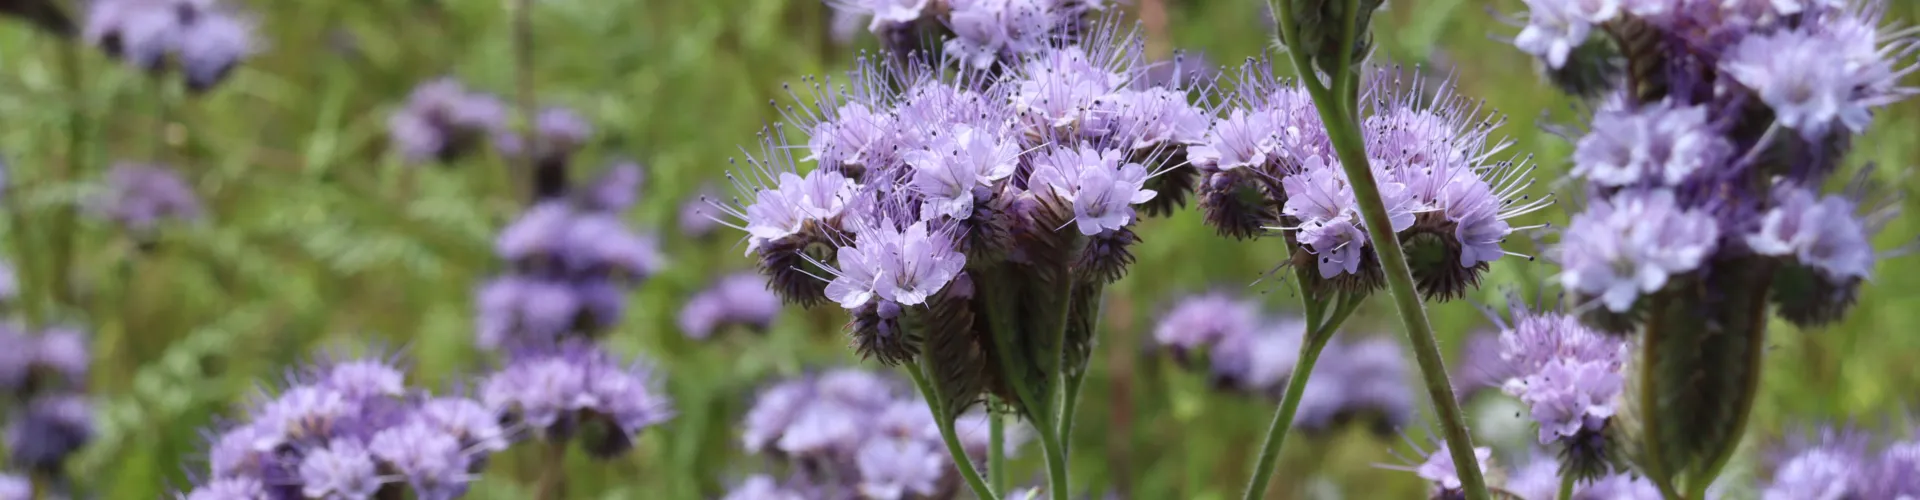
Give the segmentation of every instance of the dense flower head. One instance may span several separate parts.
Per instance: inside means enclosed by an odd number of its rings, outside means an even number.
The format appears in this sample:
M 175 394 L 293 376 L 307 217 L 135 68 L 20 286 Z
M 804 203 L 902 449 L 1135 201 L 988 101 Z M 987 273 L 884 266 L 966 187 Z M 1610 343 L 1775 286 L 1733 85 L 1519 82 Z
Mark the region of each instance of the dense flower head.
M 478 389 L 480 402 L 495 413 L 548 439 L 564 439 L 576 428 L 594 426 L 608 431 L 596 437 L 606 441 L 591 441 L 582 443 L 590 453 L 604 457 L 624 452 L 631 446 L 633 437 L 645 429 L 667 421 L 674 415 L 673 405 L 652 368 L 645 363 L 624 361 L 592 344 L 576 340 L 549 347 L 525 347 L 513 352 L 510 361 L 497 371 L 483 378 Z
M 421 84 L 410 93 L 405 104 L 389 116 L 387 124 L 389 139 L 409 162 L 450 161 L 476 150 L 479 145 L 493 135 L 507 131 L 508 113 L 505 103 L 494 95 L 470 90 L 458 81 L 450 78 L 441 78 Z
M 1774 189 L 1773 196 L 1776 205 L 1761 216 L 1757 230 L 1746 235 L 1745 242 L 1756 254 L 1788 258 L 1799 264 L 1815 269 L 1825 280 L 1838 284 L 1868 277 L 1875 262 L 1875 254 L 1869 240 L 1871 236 L 1866 223 L 1858 217 L 1855 201 L 1839 195 L 1820 196 L 1808 189 L 1783 183 Z
M 632 229 L 618 214 L 631 203 L 639 187 L 639 170 L 617 165 L 599 180 L 585 187 L 580 197 L 551 199 L 536 203 L 495 237 L 495 251 L 510 264 L 510 271 L 481 285 L 477 293 L 477 341 L 484 348 L 497 349 L 529 343 L 544 344 L 575 336 L 597 336 L 622 321 L 627 294 L 666 264 L 655 236 Z
M 1670 101 L 1661 101 L 1636 109 L 1617 103 L 1595 115 L 1591 132 L 1579 140 L 1574 159 L 1574 174 L 1606 186 L 1677 186 L 1700 170 L 1714 166 L 1732 153 L 1732 145 L 1721 131 L 1714 129 L 1705 106 L 1676 106 Z
M 1624 338 L 1589 329 L 1575 316 L 1551 309 L 1530 310 L 1510 295 L 1511 320 L 1493 318 L 1502 330 L 1499 336 L 1501 371 L 1507 375 L 1501 388 L 1529 406 L 1531 418 L 1538 427 L 1538 443 L 1558 446 L 1570 474 L 1594 481 L 1614 471 L 1619 454 L 1610 423 L 1619 410 L 1617 400 L 1625 389 L 1625 376 L 1621 373 L 1628 360 L 1628 346 Z
M 728 499 L 758 491 L 765 498 L 799 494 L 813 489 L 838 487 L 845 491 L 859 491 L 862 498 L 894 499 L 909 498 L 942 498 L 960 484 L 936 422 L 927 405 L 898 382 L 866 371 L 842 369 L 781 381 L 763 390 L 747 413 L 742 426 L 742 444 L 748 452 L 801 465 L 802 476 L 782 483 L 767 477 L 752 478 L 738 486 Z M 989 447 L 984 414 L 969 414 L 960 416 L 955 426 L 965 448 Z M 1005 445 L 1010 450 L 1017 446 L 1023 434 L 1011 432 Z
M 1673 192 L 1664 189 L 1622 191 L 1609 199 L 1594 199 L 1586 210 L 1574 216 L 1563 236 L 1560 245 L 1562 272 L 1559 279 L 1562 286 L 1583 296 L 1596 298 L 1608 310 L 1621 313 L 1630 310 L 1638 298 L 1662 290 L 1671 278 L 1699 269 L 1719 246 L 1720 226 L 1710 213 L 1679 205 Z
M 1155 329 L 1155 344 L 1172 351 L 1183 364 L 1205 352 L 1208 370 L 1214 384 L 1224 389 L 1279 398 L 1282 394 L 1304 344 L 1307 325 L 1297 318 L 1264 316 L 1255 303 L 1221 293 L 1211 293 L 1181 299 Z M 1321 432 L 1354 421 L 1369 423 L 1376 430 L 1386 431 L 1410 421 L 1414 412 L 1413 394 L 1407 383 L 1409 373 L 1404 355 L 1397 344 L 1386 339 L 1372 338 L 1352 341 L 1332 340 L 1322 350 L 1313 375 L 1307 383 L 1293 426 Z
M 85 334 L 75 329 L 63 327 L 48 328 L 36 333 L 24 331 L 19 324 L 0 323 L 0 344 L 9 347 L 0 351 L 0 394 L 26 399 L 36 394 L 82 388 L 86 383 L 91 360 L 91 355 Z
M 888 44 L 890 49 L 903 53 L 923 50 L 918 44 L 926 37 L 938 37 L 942 45 L 928 48 L 944 51 L 945 57 L 961 68 L 981 70 L 1047 49 L 1057 39 L 1078 35 L 1090 13 L 1104 9 L 1105 0 L 829 0 L 837 15 L 853 19 L 868 18 L 868 29 Z M 939 29 L 933 33 L 922 32 L 929 29 Z
M 747 478 L 732 487 L 722 500 L 803 500 L 811 498 L 808 494 L 814 489 L 807 485 L 799 485 L 785 484 L 768 475 L 755 475 Z
M 683 333 L 692 338 L 702 339 L 735 326 L 745 327 L 757 331 L 763 331 L 770 326 L 782 307 L 780 299 L 768 287 L 766 278 L 755 273 L 736 273 L 721 277 L 709 287 L 688 300 L 679 313 L 678 323 Z
M 208 436 L 206 475 L 185 498 L 364 498 L 410 491 L 420 498 L 452 498 L 463 494 L 488 454 L 504 449 L 508 431 L 500 426 L 500 415 L 465 397 L 435 396 L 405 385 L 404 372 L 396 361 L 376 356 L 323 361 L 294 371 L 287 387 L 274 394 L 264 394 L 247 412 L 247 418 L 219 428 Z
M 209 89 L 224 80 L 235 66 L 261 49 L 254 19 L 214 0 L 99 0 L 88 5 L 83 37 L 110 55 L 142 70 L 159 71 L 171 66 L 180 70 L 189 89 L 200 91 Z
M 59 470 L 63 461 L 92 439 L 94 432 L 92 406 L 85 396 L 77 394 L 49 394 L 35 397 L 25 403 L 6 426 L 4 434 L 5 447 L 9 452 L 9 462 L 19 468 L 41 471 Z
M 1524 499 L 1545 499 L 1556 498 L 1561 480 L 1560 474 L 1561 466 L 1552 455 L 1536 452 L 1531 455 L 1527 463 L 1509 472 L 1505 484 L 1501 489 Z M 1631 473 L 1609 475 L 1589 481 L 1577 482 L 1570 498 L 1576 500 L 1659 500 L 1663 498 L 1658 488 L 1646 479 Z
M 194 221 L 200 218 L 203 210 L 200 199 L 186 179 L 173 169 L 164 165 L 122 162 L 116 164 L 106 173 L 101 191 L 89 201 L 89 207 L 96 216 L 119 225 L 132 233 L 143 235 L 156 229 L 165 221 Z

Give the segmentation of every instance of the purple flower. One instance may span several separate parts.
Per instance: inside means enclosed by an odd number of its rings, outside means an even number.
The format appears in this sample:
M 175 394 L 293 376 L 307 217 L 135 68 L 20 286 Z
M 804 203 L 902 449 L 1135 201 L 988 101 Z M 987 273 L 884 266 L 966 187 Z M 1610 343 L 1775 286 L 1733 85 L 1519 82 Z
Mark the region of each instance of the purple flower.
M 498 415 L 477 401 L 459 397 L 438 397 L 422 403 L 416 416 L 430 425 L 459 439 L 463 449 L 477 449 L 492 452 L 504 451 L 508 447 L 509 437 L 506 430 L 501 427 Z
M 788 172 L 779 173 L 778 188 L 759 191 L 755 201 L 745 209 L 745 228 L 749 235 L 749 252 L 769 242 L 799 233 L 807 222 L 837 218 L 851 199 L 858 185 L 838 172 L 823 170 L 815 170 L 804 177 Z
M 1675 105 L 1672 101 L 1662 101 L 1634 109 L 1618 104 L 1597 114 L 1592 124 L 1592 131 L 1580 140 L 1574 156 L 1575 167 L 1573 173 L 1605 186 L 1617 187 L 1640 184 L 1676 186 L 1701 170 L 1717 166 L 1732 153 L 1732 144 L 1709 123 L 1707 107 Z
M 12 347 L 0 351 L 0 393 L 12 392 L 24 396 L 52 389 L 81 387 L 86 383 L 91 354 L 84 334 L 77 330 L 63 327 L 49 328 L 34 336 L 19 330 L 19 325 L 0 323 L 0 344 Z
M 721 278 L 710 288 L 701 292 L 690 299 L 680 312 L 679 323 L 682 332 L 693 338 L 703 339 L 718 331 L 733 325 L 741 325 L 757 330 L 764 330 L 769 326 L 782 307 L 780 299 L 769 288 L 765 278 L 755 273 L 736 273 Z
M 1694 271 L 1715 249 L 1720 229 L 1710 214 L 1677 206 L 1671 192 L 1664 190 L 1624 191 L 1608 199 L 1595 200 L 1586 211 L 1574 217 L 1563 237 L 1559 249 L 1564 270 L 1559 278 L 1563 287 L 1598 299 L 1612 312 L 1627 312 L 1641 294 L 1654 292 L 1664 287 L 1670 277 Z
M 1280 147 L 1280 143 L 1272 115 L 1262 111 L 1249 112 L 1235 107 L 1225 119 L 1216 119 L 1202 144 L 1190 147 L 1188 152 L 1189 160 L 1196 166 L 1221 171 L 1229 171 L 1240 168 L 1257 168 L 1267 163 Z
M 1840 31 L 1817 31 L 1817 27 L 1786 30 L 1746 37 L 1728 50 L 1719 67 L 1741 84 L 1752 90 L 1773 110 L 1778 125 L 1798 131 L 1808 139 L 1823 137 L 1837 124 L 1856 134 L 1861 133 L 1870 122 L 1872 109 L 1898 100 L 1908 92 L 1895 90 L 1897 80 L 1910 70 L 1897 69 L 1885 50 L 1881 50 L 1875 29 L 1848 29 Z M 1872 26 L 1873 21 L 1861 19 L 1849 20 L 1844 17 L 1853 14 L 1835 14 L 1841 27 Z
M 1920 440 L 1910 440 L 1891 444 L 1884 449 L 1875 465 L 1872 484 L 1865 488 L 1862 497 L 1867 498 L 1901 498 L 1920 497 Z
M 400 396 L 405 390 L 405 375 L 401 369 L 385 361 L 373 359 L 358 359 L 338 363 L 327 367 L 319 374 L 318 382 L 326 388 L 338 392 L 344 397 L 352 399 Z
M 639 200 L 641 188 L 645 180 L 646 173 L 638 163 L 629 161 L 616 164 L 608 168 L 584 193 L 583 206 L 589 210 L 616 213 L 628 210 Z
M 701 239 L 712 233 L 719 225 L 710 206 L 716 198 L 710 187 L 703 186 L 698 193 L 682 202 L 678 214 L 678 227 L 682 235 L 689 238 Z
M 1620 373 L 1626 362 L 1627 347 L 1622 339 L 1585 328 L 1574 316 L 1548 311 L 1532 312 L 1516 304 L 1511 325 L 1502 325 L 1501 356 L 1512 376 L 1504 384 L 1504 391 L 1518 397 L 1532 408 L 1532 416 L 1540 426 L 1539 437 L 1541 444 L 1573 439 L 1584 432 L 1600 432 L 1616 411 L 1614 400 L 1624 389 L 1624 378 Z
M 939 481 L 949 466 L 945 453 L 937 451 L 927 440 L 900 440 L 880 438 L 868 440 L 859 450 L 857 462 L 862 480 L 859 488 L 861 493 L 871 499 L 894 499 L 930 496 L 935 493 Z
M 1527 0 L 1530 11 L 1528 26 L 1515 38 L 1514 44 L 1523 51 L 1544 59 L 1551 68 L 1558 69 L 1564 66 L 1572 49 L 1585 43 L 1593 25 L 1609 21 L 1620 12 L 1619 0 Z
M 497 413 L 513 415 L 533 428 L 545 428 L 554 425 L 563 414 L 578 408 L 577 399 L 586 392 L 586 369 L 558 356 L 539 356 L 513 361 L 500 371 L 485 378 L 480 389 L 481 401 Z
M 470 152 L 487 136 L 506 131 L 507 113 L 505 104 L 492 95 L 470 91 L 457 81 L 448 77 L 421 84 L 413 90 L 404 106 L 389 116 L 387 124 L 390 140 L 410 162 L 447 161 Z
M 15 414 L 5 430 L 5 444 L 13 464 L 34 470 L 55 470 L 68 457 L 93 438 L 94 428 L 91 404 L 83 396 L 75 394 L 41 395 L 26 403 L 22 412 Z
M 1192 351 L 1212 346 L 1227 339 L 1252 335 L 1260 320 L 1257 304 L 1217 292 L 1185 298 L 1178 302 L 1161 318 L 1154 331 L 1154 338 L 1157 343 L 1181 351 Z
M 862 0 L 860 7 L 873 16 L 868 30 L 878 33 L 892 25 L 904 25 L 917 21 L 928 6 L 929 0 Z
M 1350 343 L 1331 342 L 1324 349 L 1313 376 L 1308 382 L 1293 424 L 1298 427 L 1324 430 L 1353 416 L 1364 416 L 1373 421 L 1375 429 L 1381 430 L 1399 427 L 1413 417 L 1413 395 L 1407 383 L 1408 371 L 1406 359 L 1398 343 L 1382 338 L 1372 338 Z
M 384 482 L 379 477 L 378 465 L 364 445 L 357 440 L 348 438 L 336 438 L 326 445 L 307 451 L 299 466 L 299 475 L 302 493 L 311 498 L 371 498 Z
M 1802 452 L 1788 459 L 1774 471 L 1772 480 L 1761 493 L 1764 500 L 1802 500 L 1806 499 L 1825 500 L 1841 500 L 1857 493 L 1854 489 L 1866 467 L 1860 457 L 1842 448 L 1816 447 Z
M 284 444 L 303 442 L 324 442 L 335 434 L 337 427 L 357 415 L 363 408 L 360 402 L 330 388 L 306 386 L 298 386 L 287 390 L 258 408 L 254 413 L 253 418 L 260 434 L 255 446 L 258 451 L 271 450 Z
M 1746 243 L 1755 253 L 1773 256 L 1791 256 L 1799 263 L 1818 270 L 1822 276 L 1835 283 L 1844 283 L 1853 279 L 1864 279 L 1871 273 L 1875 258 L 1865 225 L 1855 215 L 1855 203 L 1845 197 L 1830 195 L 1817 198 L 1813 191 L 1783 183 L 1774 189 L 1774 206 L 1761 217 L 1759 230 L 1746 236 Z
M 951 238 L 946 232 L 930 232 L 925 222 L 916 222 L 902 229 L 894 229 L 892 223 L 884 221 L 858 231 L 854 246 L 839 248 L 839 268 L 833 271 L 836 278 L 827 286 L 827 294 L 848 309 L 858 308 L 875 297 L 907 306 L 921 304 L 955 278 L 965 266 L 966 257 L 953 249 Z
M 621 432 L 613 439 L 624 440 L 647 427 L 663 422 L 673 415 L 671 402 L 658 386 L 653 372 L 643 364 L 623 362 L 588 342 L 570 341 L 551 348 L 524 350 L 505 366 L 481 380 L 480 393 L 482 403 L 496 414 L 506 415 L 535 429 L 549 430 L 567 418 L 603 418 Z
M 912 186 L 922 199 L 921 218 L 941 215 L 962 221 L 972 216 L 976 189 L 991 186 L 1015 173 L 1021 148 L 1013 142 L 988 131 L 978 131 L 968 125 L 961 125 L 955 129 L 941 135 L 929 149 L 912 151 L 904 154 L 904 162 L 914 170 Z
M 469 458 L 456 436 L 421 422 L 415 422 L 385 429 L 373 435 L 367 446 L 367 451 L 385 467 L 401 475 L 421 498 L 453 498 L 463 491 L 468 480 Z
M 663 266 L 664 260 L 653 237 L 634 233 L 622 220 L 612 214 L 588 212 L 576 215 L 569 225 L 563 241 L 566 249 L 563 255 L 578 272 L 606 269 L 618 271 L 628 276 L 643 278 L 651 275 Z
M 785 488 L 770 476 L 762 475 L 753 475 L 735 487 L 721 500 L 806 500 L 807 497 L 798 492 Z
M 865 104 L 858 102 L 848 102 L 834 109 L 831 117 L 821 120 L 809 129 L 808 147 L 810 154 L 801 160 L 816 160 L 823 170 L 834 170 L 844 168 L 864 168 L 878 156 L 885 153 L 879 146 L 889 139 L 893 128 L 898 124 L 891 115 L 876 112 Z
M 262 433 L 256 425 L 248 424 L 233 427 L 211 438 L 208 460 L 212 477 L 219 478 L 243 476 L 250 477 L 260 476 L 271 457 L 271 450 L 262 450 L 261 444 L 267 444 L 266 448 L 272 448 L 276 443 Z
M 1305 322 L 1290 319 L 1269 321 L 1270 325 L 1248 334 L 1225 337 L 1211 351 L 1210 359 L 1214 376 L 1236 387 L 1259 392 L 1276 392 L 1295 367 L 1306 328 Z
M 1072 205 L 1078 230 L 1085 235 L 1091 236 L 1123 228 L 1132 223 L 1135 214 L 1132 205 L 1150 201 L 1157 193 L 1143 188 L 1147 175 L 1146 168 L 1137 163 L 1123 163 L 1127 160 L 1117 151 L 1083 146 L 1073 149 L 1058 147 L 1037 162 L 1028 186 L 1036 191 L 1045 190 Z
M 127 230 L 137 234 L 149 233 L 166 220 L 192 221 L 200 218 L 202 210 L 200 201 L 187 181 L 170 168 L 161 165 L 123 162 L 114 165 L 105 175 L 103 191 L 91 200 L 92 211 L 99 217 L 117 223 Z
M 190 492 L 180 497 L 184 500 L 264 500 L 269 498 L 268 491 L 259 479 L 248 477 L 230 477 L 228 478 L 217 478 L 197 487 Z
M 1429 496 L 1436 498 L 1452 498 L 1463 495 L 1463 487 L 1457 466 L 1448 447 L 1442 442 L 1432 453 L 1426 455 L 1423 462 L 1416 466 L 1413 472 L 1421 478 L 1431 483 L 1434 494 Z M 1476 447 L 1473 453 L 1477 462 L 1476 467 L 1483 473 L 1488 470 L 1492 451 L 1486 447 Z
M 546 107 L 535 116 L 533 125 L 535 146 L 533 154 L 542 156 L 555 155 L 563 157 L 584 146 L 593 134 L 593 125 L 571 109 L 560 107 Z M 503 156 L 514 157 L 522 156 L 527 150 L 523 135 L 510 130 L 495 130 L 494 146 Z
M 761 391 L 754 404 L 745 415 L 742 434 L 743 448 L 749 452 L 758 453 L 765 451 L 783 436 L 787 429 L 811 403 L 815 393 L 812 380 L 802 379 L 777 384 Z
M 1182 147 L 1203 144 L 1210 124 L 1211 113 L 1190 103 L 1186 91 L 1154 86 L 1144 90 L 1122 90 L 1114 95 L 1115 107 L 1114 128 L 1130 148 L 1137 151 L 1161 147 Z
M 0 473 L 0 500 L 29 500 L 33 498 L 33 484 L 27 478 L 10 474 Z
M 1561 466 L 1553 456 L 1534 452 L 1525 466 L 1519 468 L 1510 474 L 1503 489 L 1525 499 L 1555 499 L 1561 479 L 1559 473 Z M 1634 474 L 1613 474 L 1589 481 L 1580 481 L 1574 489 L 1572 499 L 1577 500 L 1659 500 L 1663 498 L 1657 487 L 1647 480 Z
M 581 300 L 567 284 L 513 276 L 491 280 L 479 291 L 478 306 L 478 343 L 484 348 L 495 349 L 524 341 L 550 341 L 557 338 L 573 326 L 582 308 Z
M 975 69 L 987 69 L 997 61 L 1009 56 L 1035 53 L 1047 47 L 1048 38 L 1062 14 L 1051 10 L 1050 0 L 949 0 L 950 11 L 948 26 L 955 36 L 945 42 L 945 52 L 963 66 Z
M 1021 67 L 1020 82 L 1012 97 L 1013 106 L 1032 134 L 1045 135 L 1051 131 L 1069 131 L 1079 134 L 1101 134 L 1109 131 L 1109 122 L 1114 117 L 1118 100 L 1117 92 L 1131 79 L 1110 67 L 1115 59 L 1102 59 L 1103 54 L 1089 54 L 1077 45 L 1052 50 L 1025 62 Z
M 189 90 L 206 90 L 222 81 L 234 66 L 259 50 L 254 20 L 209 0 L 102 0 L 89 6 L 83 36 L 90 42 L 99 46 L 108 54 L 141 69 L 156 70 L 162 68 L 168 55 L 174 56 L 183 72 Z

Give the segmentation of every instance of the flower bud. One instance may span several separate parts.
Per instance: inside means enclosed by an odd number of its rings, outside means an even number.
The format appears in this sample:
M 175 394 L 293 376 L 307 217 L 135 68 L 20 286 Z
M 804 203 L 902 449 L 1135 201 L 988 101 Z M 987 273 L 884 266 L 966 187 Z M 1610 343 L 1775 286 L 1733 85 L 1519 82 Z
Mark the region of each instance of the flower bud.
M 1310 55 L 1317 69 L 1330 74 L 1340 71 L 1347 71 L 1362 62 L 1371 49 L 1370 20 L 1373 13 L 1383 5 L 1384 0 L 1283 0 L 1289 3 L 1301 47 L 1290 48 Z M 1345 9 L 1356 5 L 1361 9 L 1356 15 L 1352 33 L 1348 33 Z M 1342 44 L 1347 43 L 1346 36 L 1356 37 L 1351 44 L 1352 52 L 1341 53 Z

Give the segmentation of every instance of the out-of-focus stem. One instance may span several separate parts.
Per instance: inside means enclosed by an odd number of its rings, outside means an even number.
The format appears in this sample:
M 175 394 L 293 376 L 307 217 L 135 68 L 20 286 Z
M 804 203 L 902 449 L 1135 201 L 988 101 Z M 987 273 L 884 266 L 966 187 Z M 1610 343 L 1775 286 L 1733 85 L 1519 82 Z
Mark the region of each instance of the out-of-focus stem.
M 543 462 L 540 475 L 536 487 L 536 497 L 540 500 L 553 500 L 566 498 L 565 488 L 565 455 L 567 442 L 559 440 L 547 440 L 545 444 Z
M 517 102 L 520 116 L 521 156 L 520 161 L 525 175 L 534 175 L 537 163 L 536 144 L 536 129 L 537 109 L 533 62 L 532 0 L 514 0 L 512 16 L 512 33 Z
M 1286 438 L 1289 433 L 1305 388 L 1320 354 L 1331 337 L 1332 328 L 1325 329 L 1327 334 L 1322 334 L 1321 328 L 1314 328 L 1308 335 L 1307 341 L 1303 343 L 1296 362 L 1289 376 L 1289 382 L 1271 422 L 1251 479 L 1243 497 L 1248 500 L 1256 500 L 1264 497 Z
M 1314 71 L 1309 54 L 1291 50 L 1296 71 L 1305 82 L 1345 171 L 1385 278 L 1386 284 L 1401 317 L 1450 452 L 1456 464 L 1477 464 L 1463 414 L 1453 393 L 1440 352 L 1398 238 L 1394 233 L 1365 151 L 1356 119 L 1357 103 L 1348 98 L 1352 94 L 1339 94 L 1358 74 L 1346 68 L 1333 72 L 1331 85 L 1323 85 Z M 1482 500 L 1490 498 L 1479 466 L 1458 466 L 1462 486 L 1469 499 Z M 1272 2 L 1283 38 L 1289 47 L 1299 47 L 1291 3 Z M 1355 31 L 1357 22 L 1348 20 L 1342 44 L 1350 49 L 1352 40 L 1361 35 Z M 1348 18 L 1357 17 L 1358 0 L 1343 0 Z
M 60 61 L 63 83 L 66 88 L 69 111 L 67 118 L 67 145 L 64 161 L 57 177 L 60 182 L 71 182 L 83 176 L 86 164 L 89 111 L 81 66 L 80 43 L 60 43 Z M 66 204 L 57 212 L 50 235 L 54 240 L 50 270 L 51 278 L 47 284 L 52 303 L 71 307 L 75 299 L 69 279 L 74 243 L 77 233 L 75 229 L 76 209 L 72 204 Z
M 1004 450 L 1005 430 L 1004 416 L 990 411 L 988 415 L 989 426 L 988 474 L 993 492 L 997 494 L 1005 493 L 1008 484 Z
M 951 418 L 947 415 L 940 398 L 923 372 L 924 365 L 909 364 L 903 367 L 916 385 L 933 414 L 949 452 L 951 460 L 979 499 L 986 500 L 998 500 L 996 490 L 990 488 L 976 469 L 959 441 Z M 993 448 L 999 448 L 996 442 Z
M 1578 478 L 1577 474 L 1563 473 L 1562 478 L 1557 497 L 1556 498 L 1560 500 L 1572 500 L 1574 491 Z

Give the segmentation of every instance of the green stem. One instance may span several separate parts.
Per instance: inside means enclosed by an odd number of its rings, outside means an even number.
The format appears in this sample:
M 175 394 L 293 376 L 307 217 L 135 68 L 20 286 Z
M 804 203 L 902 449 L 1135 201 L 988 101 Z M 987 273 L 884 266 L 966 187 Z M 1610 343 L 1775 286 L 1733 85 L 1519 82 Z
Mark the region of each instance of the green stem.
M 1398 237 L 1394 234 L 1354 116 L 1342 110 L 1355 110 L 1357 102 L 1343 104 L 1344 96 L 1337 97 L 1321 84 L 1306 54 L 1291 50 L 1297 72 L 1306 83 L 1347 176 L 1390 293 L 1401 317 L 1450 452 L 1456 464 L 1477 464 L 1463 414 L 1455 397 L 1435 338 Z M 1458 473 L 1468 498 L 1474 500 L 1488 499 L 1489 495 L 1480 468 L 1461 466 Z M 1290 47 L 1298 47 L 1291 3 L 1281 2 L 1275 8 L 1283 38 Z M 1345 88 L 1346 80 L 1357 77 L 1353 71 L 1340 71 L 1332 75 L 1334 88 Z M 1358 37 L 1356 33 L 1349 32 L 1342 39 Z M 1345 0 L 1351 6 L 1357 0 Z
M 951 419 L 946 417 L 940 399 L 923 372 L 924 365 L 909 365 L 904 368 L 916 385 L 930 409 L 936 417 L 935 419 L 949 452 L 951 460 L 980 500 L 997 500 L 996 490 L 990 489 L 969 458 L 959 440 Z M 998 448 L 997 444 L 992 448 Z
M 1058 433 L 1062 441 L 1063 455 L 1070 457 L 1072 434 L 1077 408 L 1077 400 L 1086 374 L 1084 369 L 1078 373 L 1074 374 L 1067 374 L 1061 403 L 1062 407 Z
M 1005 425 L 1004 416 L 990 411 L 988 415 L 989 424 L 988 474 L 993 492 L 997 494 L 1005 492 L 1008 484 L 1005 451 Z
M 1333 75 L 1336 96 L 1342 97 L 1339 101 L 1342 106 L 1342 114 L 1357 123 L 1358 111 L 1357 94 L 1358 78 L 1353 64 L 1343 61 L 1344 65 L 1338 68 L 1328 68 L 1329 71 L 1338 72 Z M 1349 0 L 1342 3 L 1347 7 L 1343 11 L 1342 30 L 1350 36 L 1342 36 L 1339 54 L 1343 57 L 1351 57 L 1358 39 L 1365 34 L 1359 32 L 1361 28 L 1358 24 L 1359 13 L 1363 7 L 1358 0 Z
M 1563 474 L 1558 494 L 1556 498 L 1560 500 L 1572 500 L 1578 477 L 1576 474 Z
M 566 441 L 556 440 L 548 440 L 546 444 L 541 472 L 536 487 L 536 498 L 543 500 L 566 498 L 565 471 L 565 463 Z
M 1066 449 L 1062 446 L 1058 435 L 1051 429 L 1041 426 L 1039 432 L 1047 464 L 1049 477 L 1048 489 L 1053 500 L 1072 500 L 1069 491 L 1069 479 L 1067 467 Z
M 1319 356 L 1337 328 L 1340 321 L 1336 320 L 1307 332 L 1307 342 L 1303 343 L 1296 363 L 1289 376 L 1289 382 L 1271 422 L 1251 479 L 1243 497 L 1248 500 L 1255 500 L 1264 497 L 1272 474 L 1275 470 L 1277 461 L 1294 419 L 1308 381 Z
M 75 181 L 82 176 L 86 165 L 87 139 L 89 113 L 81 64 L 80 45 L 76 43 L 61 43 L 59 59 L 64 83 L 67 88 L 70 111 L 67 118 L 67 147 L 64 163 L 58 179 L 63 182 Z M 52 303 L 63 306 L 74 306 L 74 292 L 69 282 L 75 239 L 78 232 L 76 226 L 77 209 L 67 203 L 63 208 L 59 209 L 54 224 L 52 237 L 56 238 L 52 252 L 51 280 L 48 284 Z

